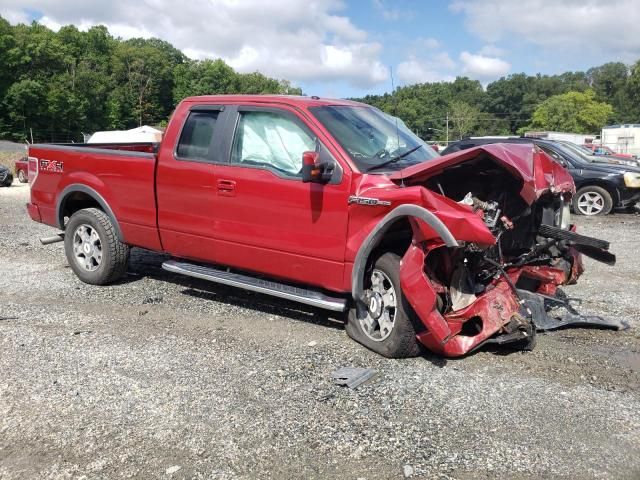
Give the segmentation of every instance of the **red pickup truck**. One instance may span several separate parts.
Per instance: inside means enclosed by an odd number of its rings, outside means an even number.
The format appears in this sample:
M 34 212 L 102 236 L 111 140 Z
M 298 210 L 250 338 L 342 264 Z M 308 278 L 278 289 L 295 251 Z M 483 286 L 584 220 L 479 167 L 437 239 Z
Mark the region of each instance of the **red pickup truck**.
M 15 169 L 16 175 L 20 183 L 28 183 L 28 162 L 27 157 L 25 157 L 15 161 Z
M 569 223 L 569 207 L 575 188 L 569 173 L 533 145 L 491 144 L 441 157 L 396 119 L 370 106 L 348 101 L 306 97 L 238 95 L 187 98 L 175 109 L 161 144 L 83 145 L 33 145 L 29 147 L 29 174 L 32 184 L 28 212 L 33 220 L 64 230 L 42 243 L 64 240 L 69 265 L 82 281 L 102 286 L 125 274 L 131 246 L 170 254 L 173 258 L 162 265 L 166 270 L 259 292 L 331 310 L 346 312 L 346 333 L 365 346 L 389 358 L 417 355 L 425 348 L 446 356 L 461 356 L 491 340 L 531 348 L 535 333 L 535 312 L 526 306 L 521 292 L 553 295 L 558 285 L 575 282 L 583 270 L 579 251 L 612 264 L 607 242 L 579 235 Z

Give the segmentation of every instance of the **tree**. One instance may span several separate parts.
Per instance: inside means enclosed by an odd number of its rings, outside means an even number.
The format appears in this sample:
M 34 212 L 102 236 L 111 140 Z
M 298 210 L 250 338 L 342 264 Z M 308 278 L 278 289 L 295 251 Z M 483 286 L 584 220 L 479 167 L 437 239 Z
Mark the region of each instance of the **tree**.
M 613 112 L 612 106 L 606 103 L 595 100 L 595 94 L 593 90 L 588 90 L 584 92 L 569 92 L 565 94 L 552 96 L 540 104 L 533 113 L 530 129 L 573 132 L 578 133 L 593 133 L 600 130 L 606 123 Z
M 42 123 L 38 120 L 46 116 L 42 114 L 46 111 L 45 102 L 45 89 L 39 82 L 25 79 L 15 83 L 11 86 L 7 92 L 4 103 L 9 113 L 9 117 L 18 128 L 15 128 L 13 137 L 21 141 L 29 137 L 29 126 L 34 127 L 42 126 Z
M 453 127 L 449 136 L 460 139 L 469 135 L 477 126 L 480 115 L 480 111 L 475 107 L 464 102 L 460 101 L 453 101 L 450 105 L 450 120 Z

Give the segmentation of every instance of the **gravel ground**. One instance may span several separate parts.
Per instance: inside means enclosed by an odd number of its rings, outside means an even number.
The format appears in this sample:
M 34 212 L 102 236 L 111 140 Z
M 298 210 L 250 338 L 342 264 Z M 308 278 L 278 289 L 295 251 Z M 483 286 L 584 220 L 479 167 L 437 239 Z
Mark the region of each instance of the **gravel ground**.
M 620 262 L 613 268 L 587 260 L 587 272 L 578 285 L 565 290 L 569 296 L 582 300 L 581 311 L 624 318 L 632 325 L 628 331 L 566 330 L 541 335 L 536 350 L 529 353 L 483 350 L 464 359 L 447 361 L 434 356 L 400 361 L 383 359 L 354 343 L 344 334 L 341 317 L 268 297 L 171 275 L 159 269 L 163 256 L 135 250 L 128 277 L 116 286 L 94 287 L 80 283 L 67 266 L 61 244 L 44 247 L 36 240 L 54 230 L 29 220 L 24 208 L 29 186 L 16 184 L 0 192 L 0 478 L 344 478 L 505 478 L 640 478 L 640 266 L 638 260 L 639 215 L 619 215 L 578 221 L 583 233 L 609 239 Z M 376 368 L 376 378 L 354 391 L 333 385 L 329 374 L 342 365 Z

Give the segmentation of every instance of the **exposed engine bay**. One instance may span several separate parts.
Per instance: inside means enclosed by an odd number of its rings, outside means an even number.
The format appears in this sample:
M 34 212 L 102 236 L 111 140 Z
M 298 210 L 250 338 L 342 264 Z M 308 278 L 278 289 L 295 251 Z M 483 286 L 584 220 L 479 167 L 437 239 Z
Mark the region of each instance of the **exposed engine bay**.
M 421 186 L 454 202 L 480 219 L 493 237 L 493 244 L 482 237 L 482 241 L 472 241 L 473 233 L 461 229 L 456 238 L 469 238 L 459 242 L 456 249 L 428 241 L 421 254 L 412 246 L 404 257 L 405 262 L 418 261 L 423 256 L 423 271 L 435 295 L 435 312 L 429 313 L 422 302 L 411 302 L 420 317 L 427 317 L 427 331 L 417 336 L 430 349 L 451 356 L 467 353 L 485 343 L 518 344 L 522 348 L 533 348 L 536 331 L 579 325 L 621 329 L 624 324 L 599 318 L 580 316 L 565 300 L 556 298 L 558 286 L 575 283 L 584 271 L 581 253 L 611 265 L 615 264 L 615 256 L 608 252 L 609 242 L 577 234 L 570 222 L 570 206 L 575 187 L 564 170 L 555 171 L 546 164 L 543 176 L 541 162 L 552 162 L 544 153 L 533 150 L 530 177 L 489 155 L 481 154 L 429 174 L 401 180 L 410 186 Z M 563 304 L 569 313 L 563 317 L 553 317 L 550 312 Z M 416 276 L 408 264 L 404 273 L 407 280 Z M 467 222 L 469 230 L 481 230 Z

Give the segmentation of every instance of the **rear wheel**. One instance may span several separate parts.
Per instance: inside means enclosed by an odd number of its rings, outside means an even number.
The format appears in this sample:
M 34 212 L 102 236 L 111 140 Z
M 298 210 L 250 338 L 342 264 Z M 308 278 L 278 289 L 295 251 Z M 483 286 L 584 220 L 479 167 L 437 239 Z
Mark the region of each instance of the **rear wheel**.
M 28 179 L 26 173 L 25 174 L 24 170 L 20 169 L 17 173 L 18 179 L 20 183 L 27 183 L 28 181 Z
M 404 297 L 400 288 L 399 272 L 400 268 L 400 257 L 393 253 L 388 252 L 379 257 L 376 261 L 369 277 L 365 283 L 367 304 L 358 304 L 350 310 L 346 327 L 347 334 L 355 340 L 370 349 L 386 357 L 395 358 L 401 358 L 417 356 L 421 353 L 422 349 L 416 338 L 416 328 L 419 324 L 414 312 Z
M 66 227 L 65 238 L 65 251 L 69 264 L 79 279 L 88 284 L 101 285 L 109 284 L 117 280 L 125 274 L 129 256 L 129 247 L 118 239 L 113 223 L 104 212 L 95 208 L 80 210 L 72 215 Z
M 579 189 L 573 200 L 573 208 L 575 213 L 588 216 L 603 215 L 610 213 L 613 207 L 613 200 L 609 192 L 604 188 L 597 186 L 586 186 Z

